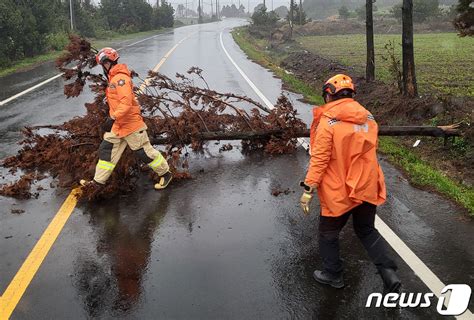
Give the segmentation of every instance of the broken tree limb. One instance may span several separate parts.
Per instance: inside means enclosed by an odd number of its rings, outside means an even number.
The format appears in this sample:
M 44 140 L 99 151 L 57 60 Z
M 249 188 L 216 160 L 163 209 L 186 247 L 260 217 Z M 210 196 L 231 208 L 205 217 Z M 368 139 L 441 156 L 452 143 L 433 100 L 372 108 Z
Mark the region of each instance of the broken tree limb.
M 458 127 L 452 126 L 440 126 L 436 127 L 430 126 L 380 126 L 379 131 L 379 136 L 425 136 L 440 137 L 455 136 L 459 136 L 460 134 Z
M 267 131 L 243 132 L 202 132 L 199 136 L 189 137 L 191 136 L 184 137 L 184 140 L 178 141 L 174 141 L 173 139 L 161 137 L 155 137 L 151 138 L 151 142 L 156 145 L 160 144 L 179 143 L 191 143 L 191 139 L 204 141 L 213 140 L 251 140 L 268 139 L 274 136 L 280 136 L 284 134 L 284 130 L 271 130 Z M 429 126 L 380 126 L 379 131 L 379 136 L 425 136 L 440 137 L 459 136 L 460 132 L 457 125 L 453 125 L 449 126 L 441 126 L 437 127 Z M 310 130 L 305 130 L 296 132 L 294 138 L 302 138 L 310 136 Z

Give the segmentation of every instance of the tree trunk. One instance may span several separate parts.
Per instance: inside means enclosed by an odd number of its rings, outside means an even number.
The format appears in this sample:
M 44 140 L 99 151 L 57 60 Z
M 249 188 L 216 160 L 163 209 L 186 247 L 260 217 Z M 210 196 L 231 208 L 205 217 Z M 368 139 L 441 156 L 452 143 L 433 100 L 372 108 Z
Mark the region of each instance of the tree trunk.
M 427 126 L 379 126 L 379 136 L 427 136 L 438 137 L 459 136 L 460 134 L 458 127 L 454 125 L 454 126 L 435 127 Z M 267 139 L 271 138 L 273 136 L 281 136 L 283 132 L 280 130 L 268 130 L 270 131 L 251 132 L 203 132 L 197 139 L 202 141 L 215 140 L 244 140 Z M 173 141 L 167 138 L 155 137 L 150 137 L 152 144 L 185 143 L 191 143 L 191 137 L 187 136 L 188 137 L 182 137 L 182 141 Z M 295 138 L 302 138 L 310 136 L 310 131 L 307 130 L 295 133 Z
M 300 0 L 299 5 L 299 23 L 300 25 L 304 24 L 302 22 L 302 0 Z
M 294 0 L 290 0 L 290 6 L 289 21 L 290 33 L 289 37 L 290 41 L 292 39 L 293 29 L 293 8 Z
M 366 33 L 367 51 L 366 74 L 366 80 L 369 82 L 375 80 L 375 62 L 374 39 L 373 15 L 373 4 L 372 0 L 366 0 Z
M 418 95 L 417 88 L 415 68 L 414 54 L 413 35 L 413 0 L 403 0 L 402 17 L 402 40 L 403 62 L 403 91 L 405 96 L 414 97 Z

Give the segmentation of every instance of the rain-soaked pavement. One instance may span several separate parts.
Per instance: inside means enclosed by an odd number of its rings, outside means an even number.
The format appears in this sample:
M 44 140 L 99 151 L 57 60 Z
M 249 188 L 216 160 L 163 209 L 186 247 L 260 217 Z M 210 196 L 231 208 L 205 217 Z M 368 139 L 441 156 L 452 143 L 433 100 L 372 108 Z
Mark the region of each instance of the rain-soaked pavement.
M 342 234 L 341 244 L 345 265 L 346 287 L 342 290 L 323 287 L 312 281 L 312 271 L 319 266 L 317 236 L 317 200 L 310 218 L 303 216 L 298 206 L 300 191 L 298 181 L 303 178 L 308 158 L 302 149 L 293 155 L 271 156 L 259 153 L 243 155 L 235 141 L 233 151 L 219 152 L 219 146 L 212 142 L 204 153 L 192 154 L 191 169 L 194 179 L 175 183 L 162 192 L 152 191 L 152 184 L 144 178 L 136 192 L 111 201 L 78 205 L 12 315 L 12 319 L 77 319 L 96 318 L 157 319 L 379 319 L 441 319 L 435 307 L 403 309 L 364 308 L 368 294 L 382 291 L 382 283 L 349 224 Z M 438 195 L 411 187 L 401 173 L 382 159 L 390 197 L 379 210 L 379 215 L 445 284 L 464 283 L 473 287 L 474 278 L 473 222 L 463 219 L 463 211 Z M 270 100 L 275 101 L 280 92 L 281 82 L 264 69 L 248 60 L 231 38 L 228 30 L 244 22 L 240 20 L 225 20 L 218 23 L 184 27 L 123 49 L 120 58 L 142 75 L 155 66 L 171 47 L 187 36 L 165 63 L 160 71 L 171 76 L 192 66 L 202 67 L 211 88 L 245 94 L 257 99 L 256 95 L 224 54 L 219 38 L 221 30 L 226 49 L 235 61 Z M 43 181 L 48 190 L 39 192 L 38 199 L 23 201 L 0 197 L 0 294 L 4 291 L 66 197 L 69 191 L 49 187 L 50 181 Z M 62 80 L 58 79 L 0 109 L 0 158 L 14 154 L 22 126 L 60 123 L 84 112 L 83 103 L 91 99 L 91 94 L 83 94 L 79 98 L 66 100 L 62 93 Z M 396 257 L 405 292 L 428 292 L 428 288 L 393 251 Z M 2 99 L 17 92 L 32 80 L 20 74 L 2 81 Z M 305 121 L 310 122 L 311 108 L 297 101 L 298 96 L 288 93 Z M 44 67 L 33 72 L 36 83 L 54 75 L 54 70 Z M 271 196 L 272 188 L 291 189 L 289 195 Z M 23 214 L 12 214 L 11 209 L 23 209 Z M 471 298 L 470 309 L 474 310 Z

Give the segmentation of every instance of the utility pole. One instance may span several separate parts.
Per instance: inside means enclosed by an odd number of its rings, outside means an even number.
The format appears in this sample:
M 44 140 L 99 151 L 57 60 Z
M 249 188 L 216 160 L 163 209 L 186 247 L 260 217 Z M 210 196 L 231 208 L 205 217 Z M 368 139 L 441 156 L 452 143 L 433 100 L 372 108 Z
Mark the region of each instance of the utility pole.
M 75 30 L 74 29 L 73 22 L 73 15 L 72 0 L 68 1 L 70 2 L 70 17 L 71 31 Z
M 366 81 L 370 82 L 375 80 L 375 60 L 374 41 L 374 37 L 373 14 L 373 0 L 366 0 L 366 42 L 367 50 L 366 73 Z
M 198 23 L 202 23 L 202 11 L 201 0 L 198 0 Z
M 299 24 L 301 25 L 303 24 L 302 17 L 303 10 L 302 9 L 302 0 L 300 0 L 299 5 Z
M 413 25 L 413 0 L 403 0 L 402 15 L 402 48 L 403 70 L 403 89 L 404 95 L 411 97 L 415 97 L 418 95 L 415 68 L 414 53 L 413 32 L 414 34 Z

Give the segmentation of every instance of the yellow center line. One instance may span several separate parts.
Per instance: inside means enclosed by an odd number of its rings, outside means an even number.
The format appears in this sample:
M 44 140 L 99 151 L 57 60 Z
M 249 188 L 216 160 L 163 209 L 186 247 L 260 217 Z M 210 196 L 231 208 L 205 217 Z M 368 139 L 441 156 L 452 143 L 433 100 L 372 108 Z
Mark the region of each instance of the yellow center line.
M 50 250 L 75 208 L 77 204 L 77 197 L 81 191 L 80 187 L 72 190 L 30 253 L 12 280 L 3 294 L 0 298 L 0 320 L 5 320 L 9 319 L 19 302 Z M 157 72 L 168 58 L 179 45 L 195 33 L 192 33 L 181 40 L 169 50 L 152 71 Z M 149 83 L 149 78 L 140 86 L 140 90 L 144 89 Z
M 2 296 L 0 308 L 0 320 L 8 319 L 12 313 L 37 271 L 41 265 L 74 209 L 77 203 L 77 197 L 80 193 L 80 189 L 77 188 L 72 190 L 53 219 L 24 262 Z
M 158 72 L 158 71 L 169 57 L 179 45 L 194 34 L 197 32 L 194 32 L 182 39 L 171 48 L 163 57 L 159 62 L 152 70 L 154 72 Z M 149 76 L 139 88 L 139 89 L 142 93 L 143 91 L 150 83 L 150 78 Z

